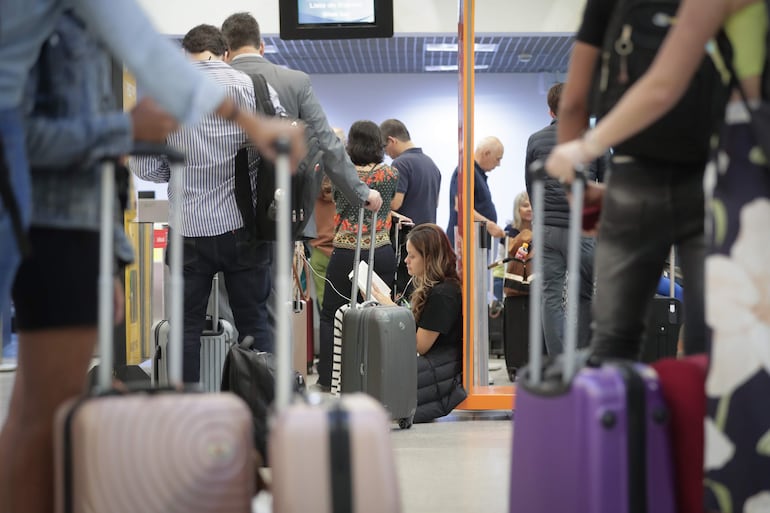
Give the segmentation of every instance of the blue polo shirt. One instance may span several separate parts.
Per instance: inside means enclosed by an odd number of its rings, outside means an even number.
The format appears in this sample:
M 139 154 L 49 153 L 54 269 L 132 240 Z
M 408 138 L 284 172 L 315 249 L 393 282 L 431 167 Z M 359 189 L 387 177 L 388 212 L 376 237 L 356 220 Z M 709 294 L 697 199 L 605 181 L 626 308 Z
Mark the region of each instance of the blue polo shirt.
M 495 207 L 492 201 L 491 192 L 489 189 L 487 181 L 487 173 L 474 162 L 475 173 L 474 186 L 474 209 L 487 219 L 497 222 L 497 216 Z M 454 229 L 457 225 L 457 211 L 454 210 L 455 198 L 457 195 L 457 187 L 458 169 L 456 168 L 453 173 L 450 183 L 449 222 L 447 229 L 447 234 L 452 245 L 454 248 Z
M 397 191 L 404 194 L 403 202 L 398 212 L 412 219 L 415 225 L 425 223 L 435 223 L 441 180 L 441 175 L 440 171 L 431 158 L 423 153 L 422 149 L 416 147 L 405 150 L 391 163 L 399 172 L 398 178 Z

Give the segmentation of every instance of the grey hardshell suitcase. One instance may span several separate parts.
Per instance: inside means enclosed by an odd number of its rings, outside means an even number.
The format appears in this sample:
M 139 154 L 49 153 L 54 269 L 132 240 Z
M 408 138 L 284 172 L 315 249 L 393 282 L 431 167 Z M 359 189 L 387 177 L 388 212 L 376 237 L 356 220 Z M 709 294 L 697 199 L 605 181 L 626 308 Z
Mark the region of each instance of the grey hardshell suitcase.
M 358 294 L 358 273 L 360 257 L 364 211 L 363 206 L 359 214 L 358 242 L 355 250 L 354 273 L 352 281 L 351 307 L 343 314 L 341 344 L 341 393 L 364 392 L 379 400 L 402 429 L 411 427 L 417 404 L 417 362 L 415 321 L 410 309 L 398 306 L 382 306 L 371 300 L 371 288 L 374 265 L 374 237 L 372 237 L 369 253 L 366 300 L 363 304 L 357 304 Z M 372 227 L 376 226 L 376 213 L 372 214 Z
M 225 358 L 229 349 L 235 341 L 235 330 L 230 322 L 219 317 L 219 299 L 218 274 L 213 277 L 212 291 L 213 315 L 206 317 L 206 327 L 201 335 L 200 364 L 200 377 L 202 390 L 208 392 L 217 392 L 221 389 L 222 374 Z M 155 350 L 152 361 L 152 380 L 155 385 L 168 386 L 168 368 L 167 349 L 169 330 L 169 324 L 167 320 L 161 320 L 156 323 L 153 329 L 155 344 Z

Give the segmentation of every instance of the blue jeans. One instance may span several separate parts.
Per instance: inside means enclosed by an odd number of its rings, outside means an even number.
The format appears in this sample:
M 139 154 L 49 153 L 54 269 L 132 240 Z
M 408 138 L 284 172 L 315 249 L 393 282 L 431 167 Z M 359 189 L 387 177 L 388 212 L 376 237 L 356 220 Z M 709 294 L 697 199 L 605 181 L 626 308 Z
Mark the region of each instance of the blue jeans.
M 185 383 L 197 383 L 200 378 L 200 337 L 206 323 L 206 310 L 211 290 L 213 277 L 217 272 L 222 271 L 234 320 L 241 341 L 247 334 L 255 338 L 254 349 L 273 352 L 273 340 L 267 317 L 267 304 L 271 289 L 270 265 L 272 258 L 270 245 L 258 245 L 242 228 L 235 231 L 212 237 L 184 237 L 184 333 L 183 378 Z
M 28 229 L 31 213 L 29 167 L 26 156 L 25 135 L 22 114 L 16 109 L 0 110 L 0 138 L 3 146 L 5 162 L 8 168 L 12 188 L 15 193 L 23 225 Z M 11 286 L 20 261 L 20 253 L 6 205 L 0 201 L 0 311 L 3 311 L 9 300 Z
M 543 257 L 543 281 L 542 324 L 546 348 L 550 356 L 562 353 L 564 349 L 565 320 L 564 295 L 567 266 L 568 227 L 544 226 Z M 578 347 L 585 347 L 590 340 L 591 320 L 591 304 L 593 292 L 594 239 L 583 237 L 581 241 L 579 306 L 578 311 Z
M 600 356 L 635 359 L 639 357 L 647 310 L 655 293 L 670 246 L 676 243 L 684 281 L 685 352 L 689 354 L 705 351 L 704 294 L 704 222 L 703 163 L 683 165 L 659 162 L 630 161 L 617 164 L 617 156 L 613 161 L 602 210 L 596 252 L 597 290 L 593 312 L 593 351 Z

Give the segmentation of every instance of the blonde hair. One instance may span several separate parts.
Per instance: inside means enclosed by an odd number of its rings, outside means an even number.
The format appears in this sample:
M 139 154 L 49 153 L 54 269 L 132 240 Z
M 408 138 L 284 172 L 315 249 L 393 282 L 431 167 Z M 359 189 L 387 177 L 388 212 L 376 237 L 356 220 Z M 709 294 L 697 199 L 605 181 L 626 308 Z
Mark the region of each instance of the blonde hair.
M 529 201 L 529 197 L 527 191 L 522 191 L 515 197 L 513 209 L 513 220 L 512 225 L 516 230 L 521 230 L 522 226 L 522 221 L 520 211 L 521 206 L 525 201 Z

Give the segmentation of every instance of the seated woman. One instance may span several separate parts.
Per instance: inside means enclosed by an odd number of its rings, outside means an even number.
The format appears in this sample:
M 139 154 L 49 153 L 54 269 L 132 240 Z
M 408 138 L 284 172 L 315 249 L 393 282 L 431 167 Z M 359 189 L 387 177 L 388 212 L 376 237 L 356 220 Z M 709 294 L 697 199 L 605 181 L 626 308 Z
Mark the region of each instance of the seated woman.
M 462 387 L 462 299 L 461 282 L 456 267 L 456 257 L 443 230 L 435 224 L 422 224 L 413 228 L 407 237 L 406 244 L 407 255 L 405 259 L 408 272 L 413 279 L 415 289 L 410 297 L 411 309 L 416 321 L 417 330 L 416 334 L 418 359 L 418 403 L 414 423 L 427 422 L 450 413 L 467 395 Z M 382 304 L 394 305 L 390 298 L 373 287 L 373 295 Z

